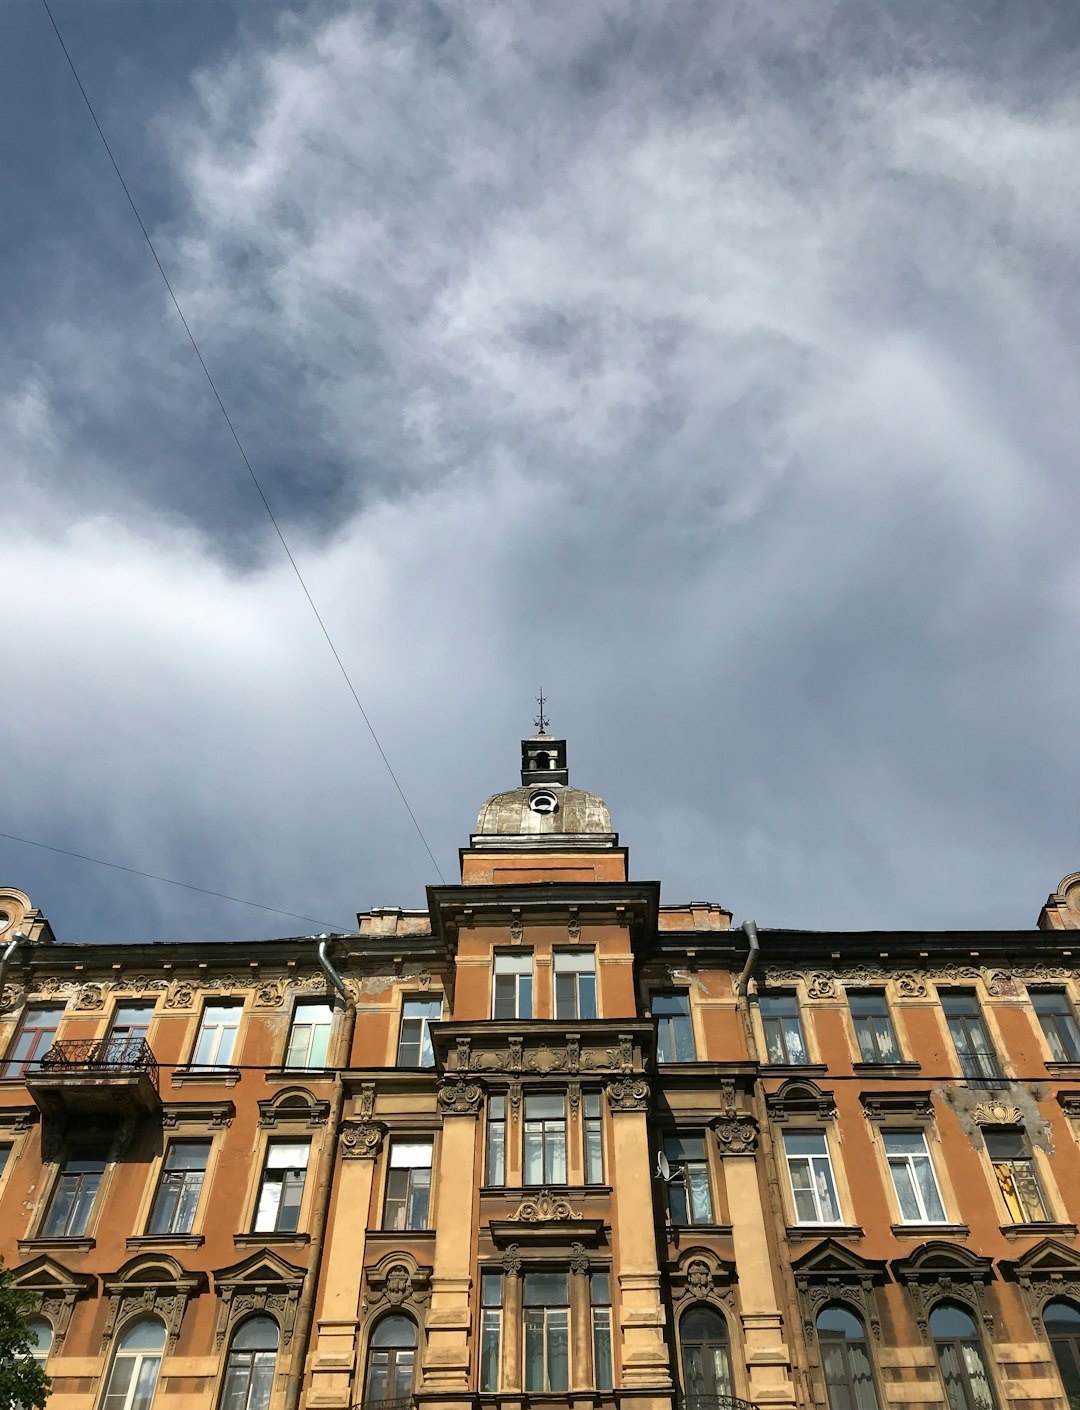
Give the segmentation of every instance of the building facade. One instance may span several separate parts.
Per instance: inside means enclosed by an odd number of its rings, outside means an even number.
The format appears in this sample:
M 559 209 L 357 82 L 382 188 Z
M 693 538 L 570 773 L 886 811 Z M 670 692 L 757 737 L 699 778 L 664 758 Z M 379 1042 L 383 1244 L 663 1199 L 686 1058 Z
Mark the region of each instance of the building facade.
M 24 893 L 0 891 L 0 1254 L 34 1304 L 33 1327 L 59 1410 L 296 1410 L 300 1407 L 442 1410 L 633 1406 L 643 1410 L 728 1410 L 739 1403 L 852 1410 L 1059 1410 L 1080 1406 L 1080 993 L 1070 933 L 1080 930 L 1080 875 L 1065 879 L 1029 931 L 832 933 L 737 926 L 719 904 L 662 905 L 658 882 L 635 882 L 602 799 L 570 785 L 564 742 L 542 734 L 523 741 L 520 786 L 489 799 L 461 856 L 461 884 L 429 887 L 426 910 L 363 913 L 356 935 L 227 944 L 60 944 Z

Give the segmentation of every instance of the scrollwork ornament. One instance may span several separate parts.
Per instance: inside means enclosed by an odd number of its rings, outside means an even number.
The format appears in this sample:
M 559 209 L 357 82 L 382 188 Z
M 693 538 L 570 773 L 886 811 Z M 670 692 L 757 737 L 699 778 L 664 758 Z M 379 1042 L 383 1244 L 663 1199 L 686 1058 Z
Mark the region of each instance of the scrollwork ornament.
M 518 1244 L 514 1243 L 507 1246 L 502 1259 L 502 1265 L 505 1275 L 516 1276 L 520 1274 L 522 1267 L 522 1259 L 520 1255 Z
M 647 1109 L 649 1100 L 650 1090 L 648 1079 L 642 1076 L 614 1080 L 607 1084 L 606 1091 L 609 1109 L 616 1112 L 643 1111 Z
M 177 981 L 171 987 L 164 1001 L 164 1007 L 171 1009 L 183 1009 L 192 1007 L 195 1001 L 196 987 L 194 983 L 185 981 Z
M 275 981 L 265 981 L 258 985 L 255 992 L 255 1003 L 261 1007 L 280 1007 L 284 1001 L 284 994 L 281 985 Z
M 385 1129 L 381 1124 L 373 1122 L 344 1122 L 341 1128 L 339 1139 L 343 1158 L 366 1159 L 375 1159 L 381 1151 L 385 1135 Z
M 686 1290 L 696 1300 L 705 1300 L 712 1296 L 714 1288 L 714 1280 L 712 1271 L 708 1264 L 702 1259 L 694 1259 L 688 1264 L 686 1278 Z
M 507 1217 L 510 1222 L 537 1223 L 581 1219 L 580 1213 L 574 1211 L 566 1198 L 554 1195 L 552 1191 L 544 1189 L 522 1199 L 517 1209 Z
M 94 983 L 87 983 L 79 990 L 74 1003 L 74 1009 L 81 1011 L 97 1011 L 103 1009 L 105 1002 L 105 995 L 101 985 Z
M 583 1243 L 576 1241 L 571 1243 L 569 1265 L 572 1272 L 579 1275 L 587 1275 L 591 1266 L 588 1254 Z
M 438 1089 L 438 1104 L 444 1116 L 474 1116 L 478 1114 L 483 1098 L 483 1090 L 478 1083 L 470 1082 L 444 1081 Z
M 722 1157 L 753 1156 L 756 1151 L 759 1137 L 757 1121 L 751 1115 L 734 1110 L 725 1111 L 713 1124 L 713 1130 L 720 1153 Z
M 974 1108 L 972 1114 L 974 1120 L 979 1126 L 992 1125 L 1022 1126 L 1023 1118 L 1019 1107 L 1000 1101 L 991 1100 L 979 1103 Z

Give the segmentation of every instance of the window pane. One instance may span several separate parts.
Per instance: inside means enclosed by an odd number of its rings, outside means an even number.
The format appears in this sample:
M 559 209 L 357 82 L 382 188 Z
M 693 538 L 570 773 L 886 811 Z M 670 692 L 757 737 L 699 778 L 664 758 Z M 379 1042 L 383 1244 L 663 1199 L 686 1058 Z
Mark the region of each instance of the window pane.
M 432 1162 L 432 1142 L 407 1142 L 395 1141 L 391 1147 L 390 1164 L 391 1168 L 411 1168 L 430 1167 Z
M 603 1168 L 601 1127 L 599 1121 L 588 1120 L 585 1124 L 585 1183 L 594 1184 L 602 1183 L 604 1178 Z
M 533 1391 L 544 1389 L 544 1312 L 540 1309 L 527 1309 L 524 1316 L 525 1342 L 524 1354 L 525 1366 L 525 1389 Z
M 906 1161 L 890 1163 L 895 1188 L 903 1220 L 909 1222 L 920 1222 L 923 1217 L 910 1167 Z
M 690 1194 L 690 1204 L 693 1223 L 712 1223 L 712 1210 L 707 1165 L 694 1163 L 687 1166 L 687 1171 Z
M 567 1390 L 568 1384 L 568 1312 L 555 1310 L 547 1312 L 548 1326 L 547 1351 L 548 1355 L 548 1389 L 555 1391 Z
M 480 1390 L 485 1391 L 493 1391 L 499 1388 L 500 1314 L 498 1310 L 486 1309 L 482 1315 L 480 1358 Z
M 595 1383 L 597 1389 L 610 1389 L 613 1385 L 613 1376 L 611 1334 L 611 1311 L 607 1308 L 593 1308 L 593 1343 Z
M 530 1272 L 524 1276 L 524 1305 L 529 1306 L 557 1306 L 566 1305 L 568 1301 L 568 1283 L 566 1274 L 557 1272 Z

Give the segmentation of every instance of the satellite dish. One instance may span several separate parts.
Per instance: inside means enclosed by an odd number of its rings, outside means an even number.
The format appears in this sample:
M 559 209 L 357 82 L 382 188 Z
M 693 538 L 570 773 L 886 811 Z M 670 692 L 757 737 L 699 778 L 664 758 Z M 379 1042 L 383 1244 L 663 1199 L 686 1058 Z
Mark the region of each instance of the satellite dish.
M 657 1155 L 657 1175 L 665 1181 L 669 1181 L 671 1176 L 670 1164 L 664 1152 L 660 1151 Z

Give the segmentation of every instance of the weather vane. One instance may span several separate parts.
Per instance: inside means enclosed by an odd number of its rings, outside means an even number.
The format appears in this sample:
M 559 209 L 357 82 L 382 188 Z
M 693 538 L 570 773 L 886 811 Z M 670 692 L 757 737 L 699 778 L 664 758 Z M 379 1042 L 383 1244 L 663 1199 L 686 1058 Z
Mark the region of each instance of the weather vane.
M 550 722 L 544 712 L 545 698 L 542 687 L 540 693 L 536 699 L 539 706 L 539 715 L 535 718 L 534 723 L 540 733 L 546 732 L 547 727 Z

